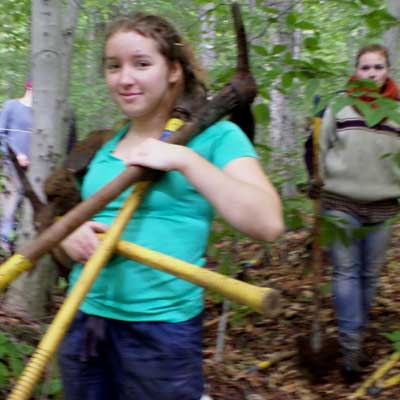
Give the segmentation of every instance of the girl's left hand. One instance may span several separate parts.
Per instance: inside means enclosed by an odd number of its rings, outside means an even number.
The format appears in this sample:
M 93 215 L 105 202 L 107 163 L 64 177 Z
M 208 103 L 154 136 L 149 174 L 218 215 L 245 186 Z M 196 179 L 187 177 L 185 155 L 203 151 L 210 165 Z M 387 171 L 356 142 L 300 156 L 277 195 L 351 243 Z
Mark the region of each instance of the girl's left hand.
M 145 140 L 131 151 L 126 162 L 127 165 L 137 165 L 159 170 L 167 171 L 180 169 L 186 162 L 190 156 L 190 152 L 191 150 L 184 146 L 166 143 L 155 139 L 149 138 Z

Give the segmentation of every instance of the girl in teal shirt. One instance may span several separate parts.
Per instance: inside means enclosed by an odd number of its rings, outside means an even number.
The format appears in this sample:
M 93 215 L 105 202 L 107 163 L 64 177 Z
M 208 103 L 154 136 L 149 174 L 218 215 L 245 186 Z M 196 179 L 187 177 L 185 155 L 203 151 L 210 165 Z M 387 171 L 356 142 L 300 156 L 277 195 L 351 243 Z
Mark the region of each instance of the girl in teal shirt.
M 116 133 L 94 156 L 81 183 L 81 198 L 86 199 L 122 172 L 127 165 L 136 165 L 166 171 L 154 184 L 122 234 L 123 239 L 202 266 L 214 209 L 234 227 L 256 239 L 273 240 L 283 229 L 280 200 L 275 190 L 263 172 L 251 143 L 236 125 L 227 121 L 218 122 L 191 140 L 187 146 L 168 144 L 159 140 L 166 122 L 179 96 L 192 94 L 202 86 L 189 48 L 173 27 L 161 17 L 139 13 L 129 17 L 120 17 L 109 25 L 104 50 L 104 68 L 106 81 L 112 98 L 130 121 L 128 125 Z M 200 400 L 203 390 L 201 351 L 201 314 L 203 307 L 203 293 L 201 288 L 173 276 L 115 255 L 103 269 L 86 298 L 60 349 L 59 358 L 66 400 L 138 399 L 143 400 Z M 82 270 L 82 266 L 98 246 L 97 232 L 106 232 L 129 193 L 130 188 L 62 242 L 63 249 L 76 262 L 69 282 L 74 285 Z

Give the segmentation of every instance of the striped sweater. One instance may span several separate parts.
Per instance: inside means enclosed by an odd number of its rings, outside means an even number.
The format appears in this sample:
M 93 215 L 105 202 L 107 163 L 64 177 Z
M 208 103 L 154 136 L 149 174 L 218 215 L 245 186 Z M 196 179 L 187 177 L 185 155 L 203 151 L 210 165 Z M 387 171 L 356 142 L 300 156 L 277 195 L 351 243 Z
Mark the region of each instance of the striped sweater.
M 320 138 L 320 172 L 324 185 L 323 190 L 328 193 L 359 202 L 377 202 L 382 200 L 397 199 L 400 195 L 400 125 L 386 119 L 373 127 L 367 127 L 362 116 L 351 106 L 346 106 L 334 116 L 330 108 L 325 112 L 322 124 Z

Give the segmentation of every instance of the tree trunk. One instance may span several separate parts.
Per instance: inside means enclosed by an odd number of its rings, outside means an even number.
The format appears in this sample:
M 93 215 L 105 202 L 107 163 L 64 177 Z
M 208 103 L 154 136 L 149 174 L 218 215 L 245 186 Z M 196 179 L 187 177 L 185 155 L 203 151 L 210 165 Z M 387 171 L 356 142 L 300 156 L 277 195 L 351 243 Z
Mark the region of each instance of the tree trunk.
M 400 37 L 400 29 L 398 25 L 389 29 L 384 35 L 384 44 L 389 50 L 391 65 L 395 66 L 397 65 L 399 44 L 398 44 Z M 397 0 L 388 0 L 388 4 L 387 8 L 388 12 L 398 19 L 400 19 L 400 2 Z
M 290 197 L 296 195 L 296 188 L 292 179 L 293 175 L 293 154 L 295 147 L 295 142 L 293 116 L 289 106 L 289 98 L 279 90 L 279 85 L 280 81 L 275 81 L 271 90 L 270 114 L 271 116 L 269 130 L 269 143 L 273 150 L 271 161 L 273 169 L 276 173 L 282 175 L 284 182 L 282 186 L 282 197 Z M 280 10 L 280 21 L 277 32 L 272 35 L 272 43 L 275 45 L 282 44 L 287 46 L 287 51 L 292 53 L 294 48 L 294 34 L 288 31 L 285 22 L 285 18 L 287 11 L 291 10 L 293 6 L 293 0 L 283 0 L 273 6 Z
M 201 25 L 201 39 L 199 42 L 200 51 L 202 64 L 207 70 L 211 69 L 214 65 L 217 57 L 216 56 L 215 50 L 212 44 L 215 38 L 215 19 L 213 15 L 208 12 L 216 6 L 210 2 L 205 5 L 200 7 L 199 10 Z
M 71 65 L 75 28 L 77 25 L 81 0 L 68 1 L 69 2 L 63 14 L 65 17 L 62 22 L 62 30 L 61 35 L 62 45 L 61 49 L 62 55 L 61 69 L 60 92 L 61 107 L 62 109 L 61 113 L 62 117 L 61 126 L 61 137 L 63 141 L 61 152 L 63 155 L 68 146 L 74 138 L 71 138 L 71 127 L 74 117 L 74 113 L 68 102 Z
M 69 62 L 71 52 L 72 36 L 77 17 L 68 15 L 64 25 L 62 17 L 65 13 L 60 0 L 32 0 L 32 65 L 33 87 L 33 121 L 32 138 L 30 154 L 31 162 L 28 177 L 37 194 L 44 200 L 42 187 L 44 179 L 50 174 L 65 152 L 65 139 L 62 134 L 62 122 L 67 96 L 67 85 Z M 24 274 L 12 284 L 6 294 L 5 301 L 5 307 L 11 312 L 35 319 L 42 318 L 45 314 L 51 288 L 54 282 L 56 268 L 48 255 L 38 262 L 34 270 Z M 28 242 L 32 241 L 35 236 L 35 230 L 32 223 L 32 209 L 26 200 L 23 209 L 22 229 L 19 236 L 18 247 L 22 247 Z M 69 0 L 72 12 L 76 12 L 78 4 L 75 0 Z M 68 26 L 69 33 L 61 30 L 63 26 Z

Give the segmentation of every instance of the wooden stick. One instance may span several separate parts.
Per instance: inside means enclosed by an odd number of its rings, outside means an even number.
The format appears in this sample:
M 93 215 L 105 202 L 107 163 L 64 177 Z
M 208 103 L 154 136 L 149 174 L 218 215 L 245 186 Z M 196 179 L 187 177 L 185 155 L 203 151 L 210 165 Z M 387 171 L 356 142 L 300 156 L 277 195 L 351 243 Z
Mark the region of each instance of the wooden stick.
M 321 282 L 322 252 L 320 240 L 321 220 L 321 202 L 319 196 L 313 200 L 314 210 L 314 224 L 313 231 L 312 254 L 313 286 L 313 300 L 314 314 L 312 324 L 312 332 L 310 342 L 313 352 L 319 352 L 322 347 L 321 318 L 320 316 L 321 302 L 320 286 Z M 314 117 L 313 136 L 313 179 L 316 181 L 320 181 L 319 168 L 319 140 L 321 124 L 321 118 L 317 117 Z

